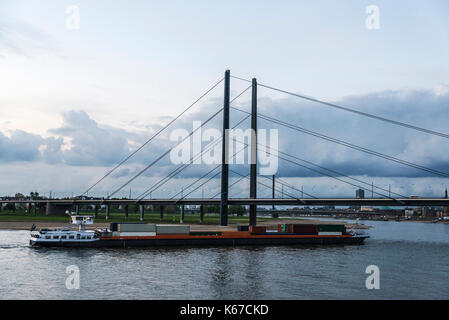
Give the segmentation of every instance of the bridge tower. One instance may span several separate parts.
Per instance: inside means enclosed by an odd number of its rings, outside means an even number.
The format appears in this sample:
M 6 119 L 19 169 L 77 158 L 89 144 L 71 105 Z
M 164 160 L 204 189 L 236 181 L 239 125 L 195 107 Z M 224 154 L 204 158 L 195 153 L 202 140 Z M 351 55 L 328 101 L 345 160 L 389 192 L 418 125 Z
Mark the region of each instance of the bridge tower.
M 229 141 L 229 134 L 228 136 L 229 126 L 230 94 L 230 70 L 226 70 L 225 74 L 224 83 L 224 97 L 223 120 L 223 126 L 222 153 L 222 159 L 221 182 L 221 191 L 220 214 L 220 226 L 227 226 L 228 222 L 228 184 L 229 174 L 228 163 Z
M 250 160 L 251 158 L 250 171 L 250 199 L 256 199 L 257 165 L 257 81 L 254 77 L 252 80 L 252 100 L 251 123 L 251 153 Z M 257 206 L 254 204 L 250 205 L 249 220 L 249 224 L 255 227 L 257 218 L 256 219 Z

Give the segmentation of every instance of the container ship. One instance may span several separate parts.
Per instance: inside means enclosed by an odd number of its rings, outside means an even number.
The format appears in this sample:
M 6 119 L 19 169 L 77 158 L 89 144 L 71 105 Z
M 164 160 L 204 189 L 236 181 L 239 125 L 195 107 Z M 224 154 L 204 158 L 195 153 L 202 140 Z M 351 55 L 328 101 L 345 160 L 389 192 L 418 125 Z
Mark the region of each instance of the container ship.
M 277 224 L 277 230 L 269 230 L 264 226 L 238 226 L 236 231 L 210 231 L 192 232 L 189 225 L 160 225 L 144 223 L 111 223 L 109 228 L 101 228 L 93 230 L 86 230 L 85 225 L 93 224 L 94 220 L 92 216 L 71 216 L 73 226 L 56 229 L 44 229 L 38 230 L 33 226 L 31 232 L 30 246 L 56 247 L 146 247 L 181 246 L 237 246 L 242 245 L 246 246 L 257 245 L 317 245 L 340 244 L 362 244 L 368 236 L 347 231 L 344 225 L 340 224 Z

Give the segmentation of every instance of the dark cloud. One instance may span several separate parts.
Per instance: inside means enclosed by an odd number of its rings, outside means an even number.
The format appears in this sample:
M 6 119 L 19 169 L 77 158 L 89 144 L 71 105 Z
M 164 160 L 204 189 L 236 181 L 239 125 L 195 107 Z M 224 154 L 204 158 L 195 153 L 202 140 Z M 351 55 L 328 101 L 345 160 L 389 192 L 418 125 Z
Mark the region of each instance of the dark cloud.
M 20 130 L 15 130 L 17 131 L 12 131 L 10 137 L 7 136 L 0 132 L 0 162 L 27 161 L 37 161 L 41 160 L 41 155 L 39 149 L 40 146 L 44 144 L 44 139 L 38 135 L 31 134 Z
M 102 128 L 83 111 L 70 111 L 63 114 L 63 124 L 60 128 L 48 130 L 50 133 L 65 137 L 70 138 L 71 148 L 62 152 L 65 163 L 71 165 L 83 165 L 88 166 L 109 165 L 115 164 L 125 157 L 129 152 L 129 147 L 126 136 L 113 131 Z
M 445 151 L 449 142 L 447 139 L 400 127 L 291 97 L 276 100 L 262 97 L 259 101 L 259 113 L 271 116 L 310 130 L 415 163 L 445 172 L 449 172 L 449 154 Z M 163 123 L 152 125 L 148 128 L 148 133 L 134 132 L 120 128 L 100 125 L 83 111 L 70 111 L 63 114 L 63 125 L 48 132 L 57 137 L 46 138 L 21 131 L 13 131 L 8 137 L 0 133 L 0 162 L 25 161 L 39 161 L 51 164 L 59 163 L 74 166 L 102 166 L 111 167 L 121 161 L 163 126 Z M 346 175 L 381 177 L 432 177 L 432 174 L 411 168 L 282 127 L 260 119 L 259 128 L 279 128 L 279 149 L 297 157 L 340 172 Z M 449 114 L 449 94 L 437 94 L 432 91 L 389 91 L 359 96 L 346 97 L 338 103 L 358 110 L 409 123 L 445 133 L 449 132 L 447 122 Z M 190 113 L 178 121 L 135 155 L 118 171 L 112 175 L 117 179 L 124 179 L 132 176 L 156 159 L 175 143 L 169 140 L 170 131 L 177 128 L 184 128 L 191 132 L 194 119 L 204 121 L 220 107 L 219 101 L 211 100 L 198 111 Z M 294 177 L 318 177 L 320 174 L 287 162 L 280 158 L 278 175 Z M 167 155 L 143 175 L 158 177 L 165 176 L 176 168 Z M 188 178 L 199 177 L 214 166 L 192 165 L 182 173 L 181 177 Z M 247 115 L 232 109 L 231 116 L 231 126 Z M 220 114 L 205 127 L 220 129 L 222 125 Z M 233 105 L 246 110 L 250 110 L 250 103 L 246 101 L 240 102 L 236 101 Z M 242 173 L 248 172 L 248 166 L 233 165 L 232 168 Z M 293 160 L 299 163 L 323 172 L 323 170 L 297 160 Z M 249 125 L 249 119 L 239 127 L 246 129 Z M 69 142 L 69 148 L 64 147 L 64 140 Z M 165 118 L 164 124 L 170 120 Z
M 259 112 L 316 132 L 414 163 L 449 173 L 449 154 L 443 151 L 449 146 L 449 141 L 446 139 L 386 123 L 314 103 L 293 98 L 279 100 L 263 99 L 260 103 Z M 391 176 L 410 177 L 435 176 L 429 173 L 414 169 L 302 133 L 260 120 L 260 126 L 279 128 L 280 150 L 328 168 L 336 170 L 348 175 Z M 449 95 L 436 94 L 432 91 L 390 91 L 360 96 L 347 97 L 336 103 L 352 108 L 384 117 L 449 134 L 449 127 L 446 120 L 449 114 Z M 288 176 L 317 176 L 317 174 L 280 160 L 280 174 Z

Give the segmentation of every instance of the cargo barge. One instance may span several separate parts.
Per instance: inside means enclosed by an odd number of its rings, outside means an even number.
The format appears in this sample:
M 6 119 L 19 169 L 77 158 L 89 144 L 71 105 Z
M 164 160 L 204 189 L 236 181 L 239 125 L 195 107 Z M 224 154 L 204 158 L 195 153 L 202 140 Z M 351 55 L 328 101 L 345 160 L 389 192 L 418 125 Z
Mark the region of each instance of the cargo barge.
M 141 223 L 111 223 L 109 229 L 85 230 L 85 225 L 93 224 L 93 217 L 83 216 L 72 216 L 72 222 L 78 229 L 71 227 L 56 229 L 46 229 L 36 230 L 32 227 L 30 243 L 31 246 L 53 247 L 153 247 L 176 246 L 249 246 L 259 245 L 263 246 L 274 245 L 319 245 L 342 244 L 363 244 L 367 236 L 354 234 L 346 231 L 345 225 L 320 224 L 316 225 L 308 224 L 279 224 L 276 230 L 266 230 L 266 227 L 257 226 L 251 227 L 240 225 L 236 231 L 213 231 L 191 232 L 189 226 L 181 225 L 160 225 Z

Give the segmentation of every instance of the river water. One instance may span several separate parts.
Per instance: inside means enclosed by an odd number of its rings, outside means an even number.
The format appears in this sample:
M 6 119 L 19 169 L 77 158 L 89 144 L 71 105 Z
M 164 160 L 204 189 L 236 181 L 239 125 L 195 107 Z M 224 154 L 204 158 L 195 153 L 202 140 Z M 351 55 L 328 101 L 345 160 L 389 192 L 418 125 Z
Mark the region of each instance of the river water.
M 374 227 L 367 231 L 370 236 L 364 245 L 342 246 L 313 246 L 211 248 L 101 249 L 32 248 L 28 247 L 29 231 L 0 230 L 0 299 L 449 299 L 449 224 L 367 221 L 363 223 Z M 379 269 L 380 289 L 368 290 L 365 285 L 368 276 L 365 272 L 368 265 L 376 265 Z M 66 284 L 67 277 L 66 268 L 72 265 L 78 266 L 80 273 L 79 289 L 67 289 Z

